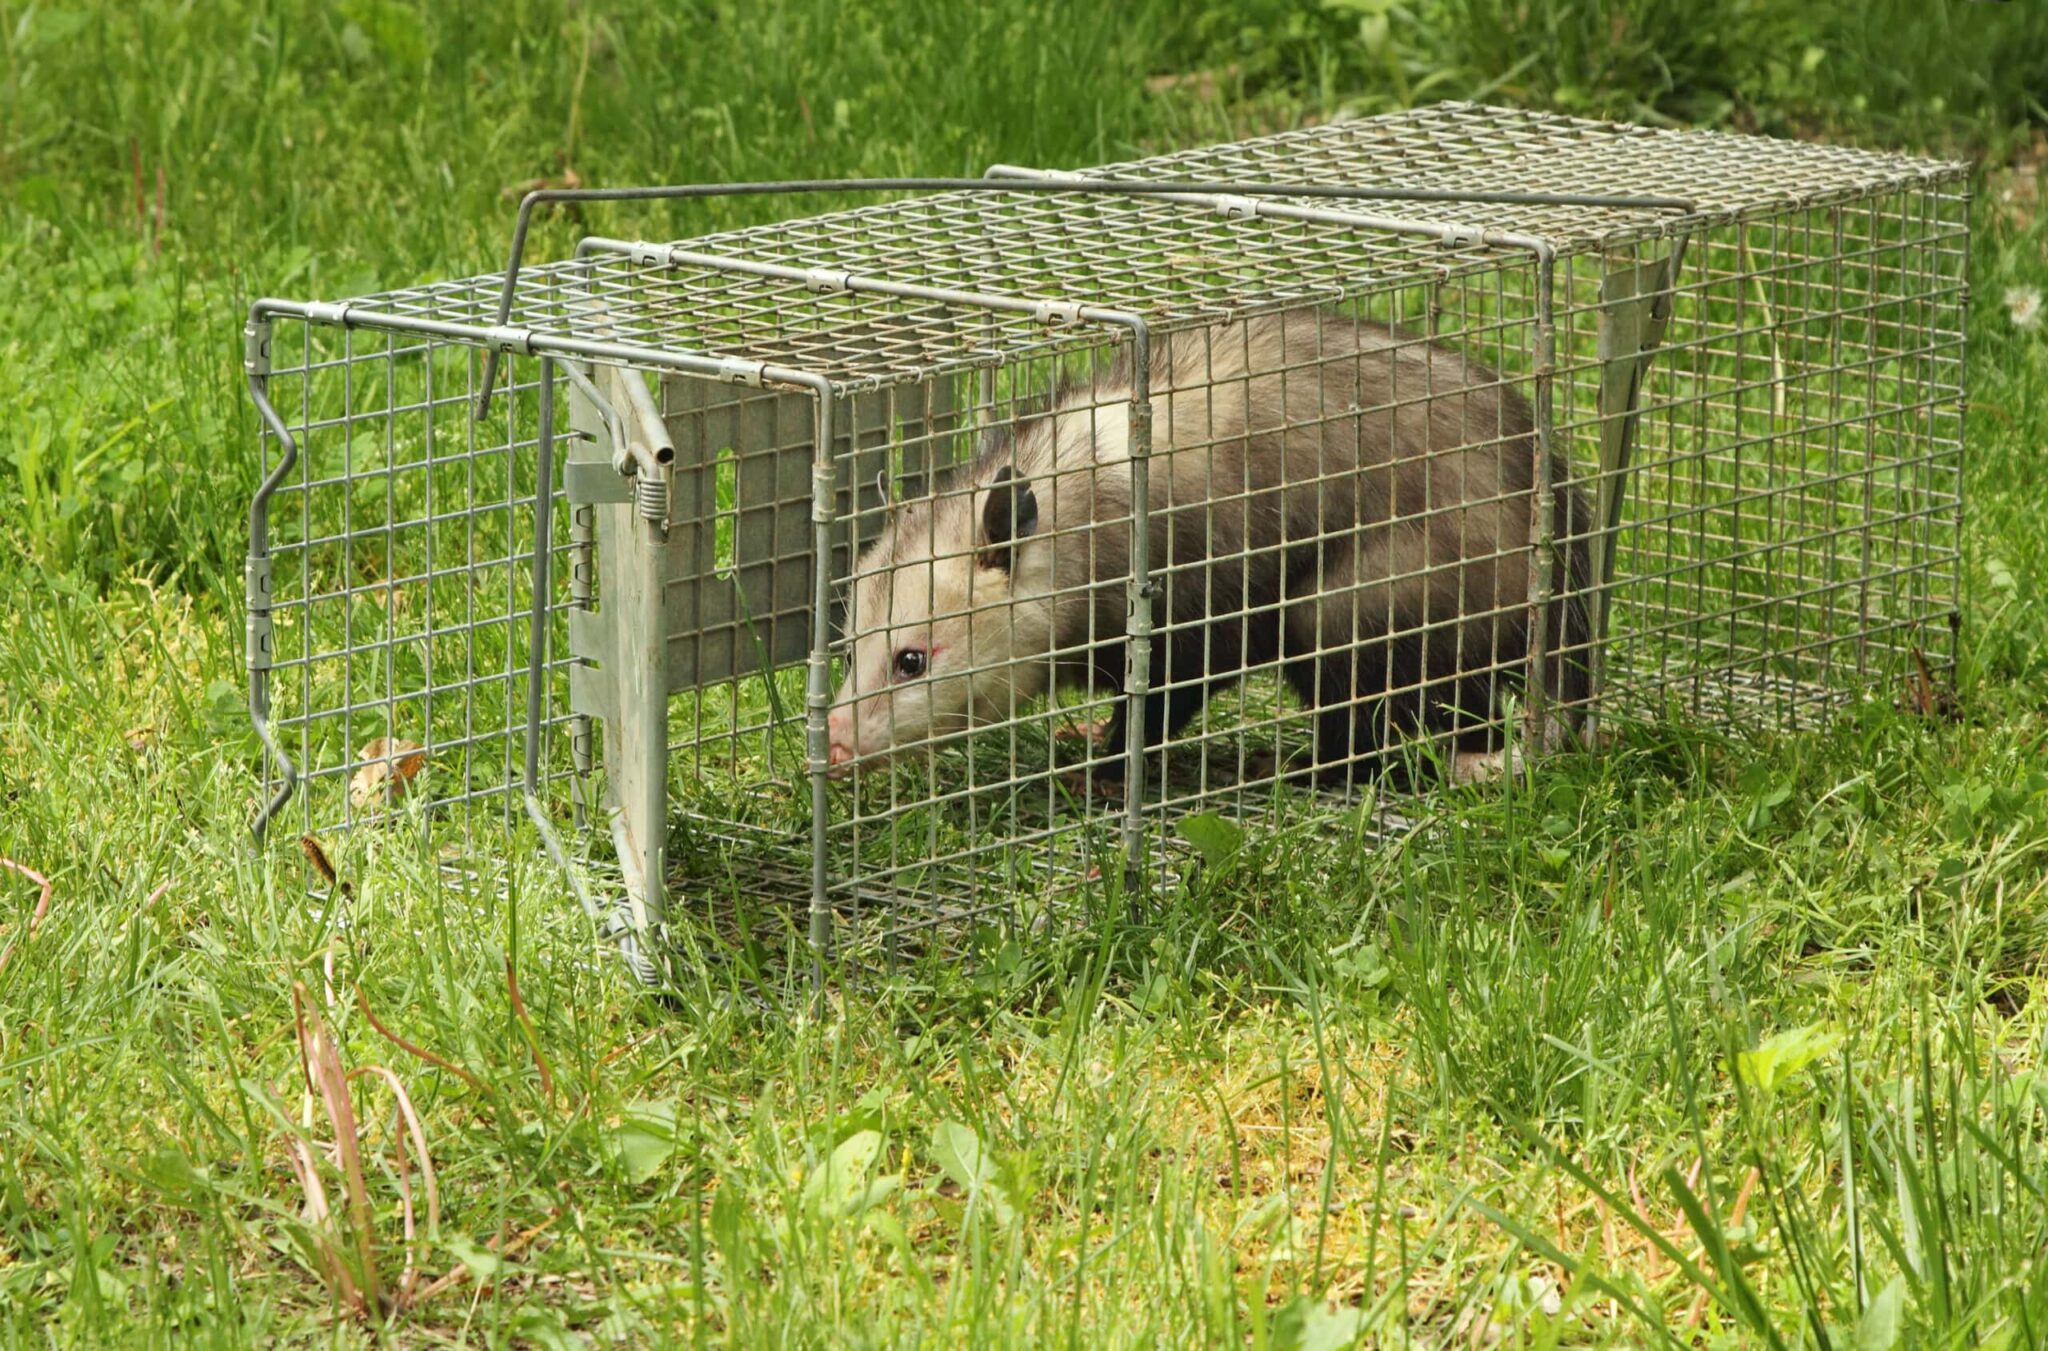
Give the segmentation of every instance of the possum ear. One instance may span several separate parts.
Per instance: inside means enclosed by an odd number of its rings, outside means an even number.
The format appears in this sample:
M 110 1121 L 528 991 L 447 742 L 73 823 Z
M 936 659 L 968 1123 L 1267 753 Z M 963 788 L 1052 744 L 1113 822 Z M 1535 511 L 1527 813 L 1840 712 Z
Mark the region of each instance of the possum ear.
M 982 515 L 984 549 L 981 553 L 982 564 L 1007 569 L 1011 561 L 1011 548 L 1016 540 L 1033 533 L 1038 523 L 1038 502 L 1029 484 L 1015 477 L 1011 468 L 1005 465 L 992 479 Z

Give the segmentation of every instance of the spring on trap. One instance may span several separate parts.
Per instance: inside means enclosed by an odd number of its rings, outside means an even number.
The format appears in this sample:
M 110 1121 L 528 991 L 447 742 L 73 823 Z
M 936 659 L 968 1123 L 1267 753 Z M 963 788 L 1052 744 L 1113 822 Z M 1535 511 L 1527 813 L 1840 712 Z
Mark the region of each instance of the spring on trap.
M 669 476 L 665 473 L 653 473 L 641 472 L 634 477 L 633 495 L 636 508 L 641 518 L 665 532 L 669 521 Z

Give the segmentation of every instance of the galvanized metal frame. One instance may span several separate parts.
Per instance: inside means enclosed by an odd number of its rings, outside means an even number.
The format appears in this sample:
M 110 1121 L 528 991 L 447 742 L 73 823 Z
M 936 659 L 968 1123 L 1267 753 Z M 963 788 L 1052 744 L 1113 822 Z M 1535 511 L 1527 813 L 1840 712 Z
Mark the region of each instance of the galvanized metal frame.
M 248 565 L 250 709 L 280 782 L 257 819 L 258 832 L 290 799 L 297 771 L 270 728 L 271 627 L 268 504 L 294 470 L 294 429 L 267 398 L 274 320 L 470 347 L 484 356 L 475 416 L 488 410 L 505 356 L 538 361 L 540 491 L 534 496 L 521 785 L 525 807 L 552 855 L 569 862 L 543 798 L 551 630 L 556 371 L 570 387 L 571 418 L 603 439 L 577 442 L 564 469 L 578 489 L 570 495 L 570 650 L 605 652 L 603 687 L 571 665 L 571 741 L 577 769 L 591 768 L 586 719 L 605 713 L 612 818 L 628 885 L 606 923 L 644 979 L 659 980 L 666 807 L 668 677 L 664 633 L 659 545 L 670 512 L 661 415 L 635 371 L 799 393 L 812 403 L 810 652 L 806 655 L 804 737 L 811 820 L 808 936 L 815 978 L 822 979 L 833 926 L 826 715 L 832 703 L 831 560 L 840 525 L 834 403 L 891 381 L 979 369 L 985 389 L 991 366 L 953 359 L 870 374 L 785 343 L 806 365 L 664 345 L 631 302 L 658 275 L 672 270 L 797 287 L 816 297 L 869 296 L 1022 322 L 1052 333 L 1053 343 L 1020 346 L 1016 327 L 1001 328 L 1006 351 L 1059 351 L 1058 335 L 1091 324 L 1145 352 L 1162 309 L 1087 304 L 983 286 L 909 282 L 843 265 L 833 250 L 771 262 L 747 256 L 744 234 L 679 245 L 590 236 L 569 263 L 545 269 L 539 308 L 521 319 L 523 248 L 533 210 L 552 200 L 651 200 L 863 189 L 939 190 L 964 201 L 1004 192 L 1146 204 L 1113 224 L 1119 238 L 1142 236 L 1163 213 L 1194 206 L 1225 222 L 1426 240 L 1442 251 L 1439 276 L 1485 271 L 1516 252 L 1530 259 L 1529 326 L 1534 501 L 1548 502 L 1553 449 L 1561 448 L 1558 381 L 1594 379 L 1599 468 L 1593 521 L 1564 523 L 1592 549 L 1594 690 L 1607 678 L 1606 632 L 1616 577 L 1624 519 L 1644 417 L 1641 395 L 1683 292 L 1688 243 L 1763 209 L 1721 207 L 1707 214 L 1656 192 L 1610 194 L 1541 190 L 1471 190 L 1429 181 L 1440 165 L 1400 143 L 1417 126 L 1433 147 L 1463 144 L 1441 127 L 1510 126 L 1517 115 L 1453 107 L 1389 123 L 1392 150 L 1423 169 L 1411 186 L 1360 188 L 1345 182 L 1232 181 L 1214 170 L 1354 172 L 1302 152 L 1332 138 L 1328 129 L 1119 167 L 1090 178 L 998 165 L 983 179 L 848 180 L 539 193 L 522 202 L 510 260 L 494 300 L 444 287 L 336 305 L 260 301 L 247 329 L 249 389 L 280 456 L 252 501 Z M 1153 436 L 1141 358 L 1130 403 L 1134 508 L 1125 604 L 1130 638 L 1122 699 L 1138 715 L 1153 684 L 1149 495 L 1143 489 Z M 1559 369 L 1559 324 L 1586 311 L 1577 296 L 1560 303 L 1560 240 L 1510 226 L 1552 211 L 1603 221 L 1596 360 Z M 1552 572 L 1540 562 L 1528 569 L 1525 737 L 1534 749 L 1556 740 L 1545 680 Z M 1127 745 L 1120 850 L 1134 879 L 1148 860 L 1145 739 Z M 1876 159 L 1827 150 L 1842 172 L 1778 210 L 1820 210 L 1869 198 Z M 1530 511 L 1528 550 L 1539 561 L 1561 545 L 1550 510 Z M 606 620 L 591 623 L 588 558 L 607 549 Z M 884 232 L 919 208 L 909 203 L 851 215 Z M 1937 447 L 1960 441 L 1963 407 L 1957 370 L 1954 423 L 1929 428 Z M 1460 202 L 1459 222 L 1416 216 L 1445 202 Z M 1956 182 L 1955 165 L 1921 169 L 1922 183 Z M 1385 215 L 1322 202 L 1389 202 Z M 1583 236 L 1573 235 L 1572 285 L 1578 286 Z M 1534 142 L 1562 119 L 1527 119 Z M 1456 151 L 1439 168 L 1454 181 L 1464 162 Z M 1567 421 L 1575 438 L 1588 426 L 1575 410 Z M 1876 565 L 1865 528 L 1866 578 Z M 1836 257 L 1847 252 L 1837 215 Z M 1635 186 L 1625 164 L 1613 180 Z
M 263 361 L 272 316 L 476 342 L 487 354 L 479 417 L 488 409 L 499 359 L 504 353 L 608 359 L 747 384 L 774 382 L 810 389 L 818 406 L 814 515 L 820 559 L 831 553 L 831 384 L 821 375 L 753 363 L 713 362 L 685 353 L 658 353 L 497 325 L 482 329 L 354 308 L 264 300 L 253 306 L 248 330 L 251 395 L 285 453 L 252 502 L 248 597 L 252 720 L 281 771 L 281 786 L 252 827 L 258 836 L 294 790 L 294 767 L 268 730 L 268 574 L 264 564 L 264 506 L 291 466 L 295 443 L 266 397 Z M 523 201 L 500 314 L 509 314 L 531 210 L 550 200 L 626 200 L 867 189 L 1013 190 L 1148 195 L 1205 206 L 1232 220 L 1266 216 L 1387 230 L 1457 243 L 1528 249 L 1540 260 L 1546 309 L 1552 252 L 1545 241 L 1503 232 L 1261 203 L 1258 194 L 1369 200 L 1411 199 L 1581 204 L 1630 209 L 1684 209 L 1685 199 L 1587 194 L 1491 193 L 1255 183 L 1200 183 L 1174 187 L 1061 175 L 1027 180 L 1028 170 L 998 165 L 983 179 L 849 180 L 535 193 Z M 1096 323 L 1127 329 L 1134 349 L 1132 567 L 1128 587 L 1130 638 L 1126 698 L 1139 710 L 1149 692 L 1151 598 L 1145 494 L 1149 404 L 1143 381 L 1148 330 L 1143 317 L 1115 310 L 757 264 L 672 248 L 665 260 L 802 281 L 816 288 L 883 294 L 1027 315 L 1045 324 Z M 666 680 L 649 670 L 630 711 L 614 706 L 612 720 L 632 729 L 617 738 L 637 756 L 612 807 L 627 884 L 609 930 L 643 980 L 660 977 L 646 937 L 660 927 L 662 911 Z M 819 979 L 830 928 L 824 711 L 830 702 L 830 576 L 819 567 L 814 641 L 806 703 L 814 823 L 811 940 Z M 1137 738 L 1128 747 L 1123 830 L 1127 875 L 1136 878 L 1143 858 L 1144 746 Z M 649 262 L 661 246 L 593 238 L 579 245 L 578 256 L 612 250 Z M 536 762 L 542 715 L 540 676 L 530 680 L 525 739 Z M 658 474 L 661 465 L 627 434 L 624 459 L 638 475 Z M 545 564 L 537 561 L 531 632 L 545 633 Z M 619 569 L 644 604 L 658 604 L 658 591 L 637 568 Z M 1539 392 L 1538 456 L 1547 485 L 1548 401 Z M 657 645 L 621 646 L 614 657 L 659 655 Z M 575 376 L 577 396 L 603 407 L 587 377 Z M 640 617 L 648 632 L 662 631 L 657 610 Z M 1540 676 L 1532 682 L 1531 713 L 1541 711 Z M 538 768 L 528 774 L 529 806 L 541 818 L 533 796 Z M 625 420 L 605 407 L 605 423 L 616 430 Z M 1543 655 L 1539 616 L 1534 661 Z M 1543 604 L 1532 583 L 1531 606 Z

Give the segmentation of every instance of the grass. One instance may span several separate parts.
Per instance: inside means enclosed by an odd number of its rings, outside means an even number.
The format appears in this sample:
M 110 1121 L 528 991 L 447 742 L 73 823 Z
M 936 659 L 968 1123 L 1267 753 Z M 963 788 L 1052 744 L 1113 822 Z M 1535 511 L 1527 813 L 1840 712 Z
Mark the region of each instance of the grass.
M 0 433 L 0 577 L 13 603 L 0 643 L 0 854 L 50 878 L 48 914 L 32 877 L 0 869 L 0 1329 L 36 1343 L 982 1344 L 1521 1345 L 2037 1346 L 2048 1333 L 2048 1081 L 2043 1075 L 2048 819 L 2048 534 L 2038 521 L 2037 447 L 2048 439 L 2048 341 L 2009 322 L 2005 288 L 2048 283 L 2035 151 L 2048 42 L 2038 5 L 1743 5 L 1410 2 L 1121 10 L 1106 5 L 442 6 L 349 2 L 7 8 L 0 19 L 0 395 L 18 410 Z M 1979 152 L 1961 724 L 1873 706 L 1822 737 L 1734 738 L 1669 723 L 1635 729 L 1616 750 L 1456 799 L 1441 826 L 1379 849 L 1255 835 L 1157 903 L 846 990 L 814 1008 L 792 972 L 765 990 L 707 962 L 661 1005 L 593 954 L 589 928 L 524 831 L 477 833 L 458 889 L 418 832 L 363 830 L 328 840 L 349 905 L 309 896 L 289 844 L 252 854 L 241 835 L 256 792 L 240 695 L 239 535 L 255 445 L 239 378 L 239 314 L 255 293 L 333 296 L 491 266 L 510 220 L 505 188 L 573 170 L 587 183 L 857 172 L 974 172 L 991 159 L 1073 165 L 1408 100 L 1467 95 Z M 742 203 L 634 217 L 631 233 L 689 234 L 766 208 Z M 541 252 L 629 222 L 596 210 L 546 222 Z M 335 1219 L 308 1216 L 309 1176 Z

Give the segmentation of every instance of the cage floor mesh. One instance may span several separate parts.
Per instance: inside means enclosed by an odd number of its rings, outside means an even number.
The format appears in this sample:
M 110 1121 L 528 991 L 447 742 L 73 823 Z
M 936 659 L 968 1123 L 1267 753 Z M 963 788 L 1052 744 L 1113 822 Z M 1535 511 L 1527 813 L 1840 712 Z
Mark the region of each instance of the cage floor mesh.
M 1076 893 L 1102 879 L 1099 867 L 1110 851 L 1093 851 L 1076 835 L 1057 835 L 1032 847 L 1040 885 L 1026 889 L 991 883 L 985 857 L 948 858 L 925 870 L 845 877 L 830 888 L 837 956 L 858 966 L 883 966 L 930 952 L 959 953 L 978 929 L 1037 931 L 1077 906 Z M 672 839 L 689 847 L 673 849 L 668 884 L 675 915 L 709 927 L 725 942 L 801 943 L 813 881 L 808 841 L 775 827 L 687 809 L 671 814 Z M 1283 789 L 1283 795 L 1156 803 L 1148 817 L 1147 883 L 1156 888 L 1178 887 L 1199 866 L 1200 848 L 1175 827 L 1180 819 L 1200 813 L 1218 816 L 1250 832 L 1273 825 L 1271 806 L 1282 796 L 1290 800 L 1289 822 L 1323 843 L 1362 841 L 1374 849 L 1428 828 L 1443 806 L 1430 789 L 1399 791 L 1381 785 L 1343 790 Z M 1824 688 L 1767 673 L 1726 671 L 1703 674 L 1675 685 L 1651 683 L 1643 672 L 1618 671 L 1610 718 L 1656 721 L 1670 713 L 1672 703 L 1722 721 L 1764 721 L 1784 731 L 1817 731 L 1858 700 L 1888 693 Z M 1542 759 L 1526 772 L 1546 773 Z

